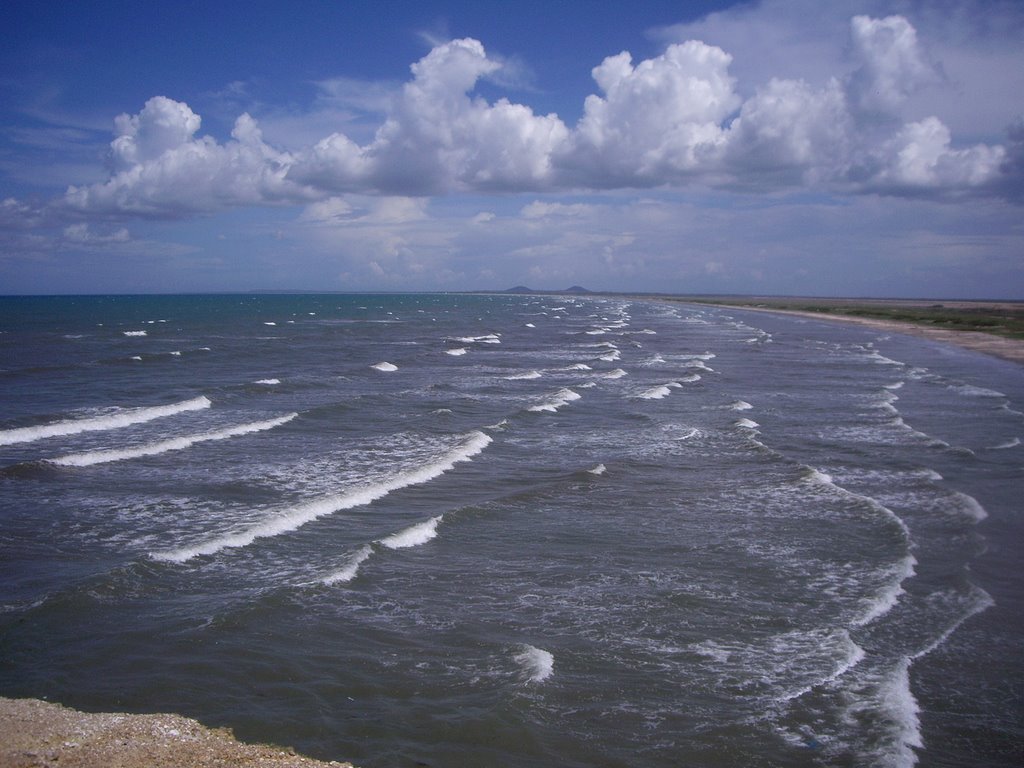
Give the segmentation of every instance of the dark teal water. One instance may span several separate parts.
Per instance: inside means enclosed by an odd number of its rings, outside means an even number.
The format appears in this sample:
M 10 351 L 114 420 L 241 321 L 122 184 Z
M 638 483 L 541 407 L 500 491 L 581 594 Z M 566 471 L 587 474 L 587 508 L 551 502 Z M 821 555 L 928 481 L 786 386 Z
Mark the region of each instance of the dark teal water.
M 920 339 L 817 321 L 688 305 L 577 296 L 262 296 L 0 298 L 0 695 L 43 697 L 88 710 L 177 711 L 241 735 L 364 766 L 1011 766 L 1022 757 L 1022 525 L 1024 382 L 1022 367 Z

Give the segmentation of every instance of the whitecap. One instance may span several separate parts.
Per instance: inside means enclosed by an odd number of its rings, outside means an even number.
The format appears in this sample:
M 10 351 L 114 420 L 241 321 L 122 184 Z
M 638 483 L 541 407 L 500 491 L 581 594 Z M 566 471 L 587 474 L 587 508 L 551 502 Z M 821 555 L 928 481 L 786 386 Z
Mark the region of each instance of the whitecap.
M 215 431 L 169 439 L 144 445 L 121 449 L 110 449 L 71 454 L 47 460 L 48 463 L 61 466 L 76 466 L 80 467 L 162 454 L 167 452 L 186 449 L 198 443 L 222 440 L 237 436 L 269 430 L 288 422 L 297 417 L 298 413 L 292 413 L 269 420 L 248 423 Z
M 1018 446 L 1022 443 L 1019 437 L 1012 437 L 1014 438 L 990 447 L 989 450 L 1001 450 L 1013 448 Z
M 570 402 L 580 399 L 580 395 L 571 389 L 564 388 L 553 394 L 547 401 L 529 407 L 528 410 L 532 412 L 554 412 Z
M 756 422 L 749 419 L 743 418 L 735 422 L 733 426 L 750 429 L 757 429 L 760 425 Z
M 800 697 L 819 687 L 828 685 L 834 682 L 859 664 L 866 656 L 864 649 L 855 642 L 846 630 L 841 630 L 828 638 L 834 642 L 838 641 L 838 647 L 833 649 L 842 655 L 835 659 L 835 666 L 832 672 L 814 683 L 779 697 L 779 701 L 789 701 Z
M 637 399 L 661 399 L 668 396 L 670 393 L 670 388 L 668 384 L 650 388 L 636 395 Z
M 253 526 L 190 546 L 151 553 L 152 559 L 180 563 L 201 555 L 211 555 L 223 549 L 248 546 L 258 539 L 272 537 L 293 531 L 311 521 L 344 510 L 365 505 L 384 497 L 395 490 L 425 483 L 451 470 L 458 463 L 468 461 L 485 449 L 493 440 L 483 432 L 475 431 L 465 437 L 458 446 L 419 467 L 399 473 L 387 480 L 316 499 L 281 510 Z
M 360 565 L 364 562 L 372 555 L 373 551 L 372 547 L 368 545 L 358 550 L 349 560 L 343 568 L 323 578 L 322 583 L 326 585 L 349 582 L 357 575 Z
M 384 361 L 378 363 L 371 366 L 370 367 L 376 370 L 384 372 L 392 372 L 397 370 L 399 368 L 397 366 L 389 362 Z
M 995 390 L 968 384 L 952 385 L 948 388 L 962 395 L 974 397 L 985 397 L 1004 398 L 1007 396 L 1003 393 Z
M 599 476 L 604 474 L 606 471 L 606 466 L 602 463 L 591 469 L 587 471 L 588 473 Z
M 743 400 L 739 400 L 734 402 L 729 406 L 730 410 L 737 411 L 744 411 L 752 409 L 754 407 L 749 403 Z
M 953 501 L 951 511 L 957 512 L 966 516 L 977 522 L 984 520 L 988 517 L 988 513 L 984 508 L 973 496 L 957 491 L 952 491 Z
M 506 380 L 530 380 L 539 378 L 543 375 L 538 371 L 533 370 L 526 372 L 503 377 Z
M 267 321 L 263 323 L 266 326 L 275 326 L 278 324 L 275 322 L 271 321 Z
M 466 354 L 467 352 L 466 348 L 454 348 L 446 350 L 446 354 L 453 356 L 461 356 Z
M 267 379 L 261 379 L 254 382 L 255 384 L 266 385 L 277 385 L 281 383 L 279 379 L 275 378 L 269 378 Z
M 184 412 L 207 408 L 211 407 L 211 401 L 203 395 L 189 400 L 167 405 L 119 410 L 109 414 L 89 418 L 61 421 L 39 426 L 17 428 L 0 431 L 0 445 L 33 441 L 56 436 L 65 436 L 90 431 L 103 431 L 121 428 Z
M 522 645 L 520 651 L 515 654 L 513 658 L 519 664 L 521 672 L 528 683 L 539 683 L 548 679 L 554 673 L 554 656 L 549 652 L 531 645 Z
M 853 626 L 863 626 L 870 623 L 889 612 L 896 604 L 899 598 L 905 591 L 902 585 L 905 580 L 915 575 L 915 567 L 917 560 L 912 554 L 908 554 L 891 568 L 891 576 L 889 584 L 872 600 L 863 614 L 852 622 Z
M 146 330 L 140 330 L 138 331 L 124 331 L 123 334 L 128 337 L 144 337 L 148 335 Z
M 385 547 L 392 549 L 410 548 L 424 544 L 437 536 L 437 527 L 444 515 L 438 515 L 426 521 L 416 524 L 383 539 L 379 543 Z
M 463 343 L 476 343 L 501 344 L 499 334 L 489 334 L 485 335 L 477 336 L 457 337 L 453 340 Z
M 621 378 L 629 374 L 626 371 L 620 368 L 618 368 L 609 372 L 602 374 L 602 378 L 611 379 L 616 379 Z

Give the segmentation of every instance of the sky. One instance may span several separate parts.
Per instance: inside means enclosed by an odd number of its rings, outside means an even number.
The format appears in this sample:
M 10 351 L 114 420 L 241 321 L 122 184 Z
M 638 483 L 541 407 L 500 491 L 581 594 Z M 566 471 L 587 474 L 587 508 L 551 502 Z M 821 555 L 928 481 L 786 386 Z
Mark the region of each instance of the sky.
M 0 34 L 0 294 L 202 292 L 265 290 L 362 291 L 461 291 L 529 287 L 678 293 L 937 298 L 1024 299 L 1024 4 L 1016 0 L 683 0 L 437 1 L 158 2 L 6 0 Z

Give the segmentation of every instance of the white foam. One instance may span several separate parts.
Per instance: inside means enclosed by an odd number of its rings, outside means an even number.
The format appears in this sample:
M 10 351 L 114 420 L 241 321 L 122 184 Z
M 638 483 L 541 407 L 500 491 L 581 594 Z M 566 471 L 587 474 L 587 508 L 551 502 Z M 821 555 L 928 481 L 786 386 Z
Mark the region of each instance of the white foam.
M 398 489 L 425 483 L 451 470 L 457 463 L 469 460 L 485 449 L 493 440 L 480 431 L 474 431 L 465 437 L 457 447 L 418 468 L 400 473 L 385 481 L 324 497 L 283 509 L 253 526 L 191 546 L 150 554 L 156 560 L 181 563 L 201 555 L 213 554 L 223 549 L 247 546 L 260 538 L 268 538 L 293 531 L 309 522 L 336 512 L 368 504 Z
M 738 400 L 733 403 L 729 406 L 730 410 L 737 411 L 744 411 L 752 409 L 754 407 L 749 403 L 742 400 Z
M 978 522 L 984 520 L 988 517 L 988 513 L 980 503 L 973 497 L 967 494 L 957 491 L 953 491 L 953 496 L 956 502 L 955 509 Z
M 897 563 L 892 569 L 892 578 L 889 584 L 870 604 L 864 614 L 851 622 L 855 626 L 863 626 L 868 624 L 889 612 L 896 604 L 900 596 L 905 593 L 902 583 L 907 579 L 915 575 L 915 567 L 917 560 L 912 554 L 908 554 Z
M 754 429 L 758 428 L 760 425 L 756 422 L 749 419 L 743 418 L 735 422 L 734 426 L 743 428 Z
M 890 384 L 884 385 L 884 388 L 888 390 L 896 390 L 902 388 L 904 385 L 904 381 L 898 381 Z
M 76 466 L 80 467 L 161 454 L 172 451 L 186 449 L 198 443 L 228 439 L 232 437 L 269 430 L 288 422 L 297 417 L 298 413 L 292 413 L 269 420 L 248 423 L 212 432 L 179 437 L 130 448 L 101 450 L 67 455 L 47 460 L 51 464 L 62 466 Z
M 532 412 L 554 412 L 570 402 L 580 399 L 580 395 L 571 389 L 563 388 L 542 403 L 529 407 L 528 410 Z
M 692 383 L 701 380 L 701 375 L 696 373 L 692 373 L 687 375 L 680 378 L 680 381 L 687 383 Z
M 385 538 L 380 540 L 380 544 L 390 549 L 410 548 L 424 544 L 437 536 L 437 527 L 444 516 L 438 515 L 424 522 L 416 524 Z
M 89 431 L 103 431 L 125 427 L 184 412 L 203 409 L 211 406 L 211 401 L 203 395 L 189 400 L 169 405 L 127 409 L 122 409 L 110 414 L 89 418 L 61 421 L 43 425 L 5 430 L 0 431 L 0 445 L 33 441 L 50 437 L 71 435 Z
M 885 680 L 879 688 L 879 703 L 888 721 L 892 723 L 895 731 L 895 736 L 892 754 L 888 756 L 894 768 L 913 768 L 917 762 L 917 756 L 914 749 L 923 747 L 923 739 L 920 731 L 919 706 L 911 690 L 909 674 L 911 659 L 904 657 L 897 665 L 890 677 Z
M 622 354 L 617 349 L 611 351 L 608 353 L 599 357 L 600 360 L 607 362 L 613 362 L 619 360 Z
M 592 367 L 588 365 L 582 363 L 578 363 L 567 367 L 565 370 L 578 370 L 587 371 L 592 370 Z
M 133 356 L 129 359 L 136 361 L 141 361 L 143 358 L 140 356 L 136 355 L 134 356 Z
M 531 323 L 527 323 L 526 322 L 525 327 L 532 328 L 536 328 L 535 324 Z
M 323 584 L 328 585 L 339 583 L 345 583 L 354 579 L 358 572 L 360 565 L 368 559 L 374 551 L 370 545 L 366 545 L 356 552 L 349 560 L 344 567 L 337 571 L 328 575 L 321 580 Z
M 616 379 L 621 378 L 629 374 L 626 371 L 620 368 L 617 368 L 612 371 L 602 374 L 602 378 L 611 379 Z
M 504 377 L 507 380 L 528 380 L 540 378 L 542 375 L 539 371 L 531 370 L 532 371 L 512 375 Z
M 270 321 L 265 321 L 263 324 L 267 326 L 275 326 L 277 325 L 276 322 Z
M 588 473 L 599 476 L 604 474 L 606 471 L 606 466 L 602 463 L 591 469 L 587 471 Z
M 477 343 L 500 344 L 499 334 L 489 334 L 485 335 L 479 336 L 457 337 L 453 340 L 465 343 Z
M 387 361 L 382 362 L 378 363 L 371 366 L 370 367 L 376 370 L 384 372 L 392 372 L 397 370 L 399 368 L 397 366 Z
M 872 351 L 867 357 L 877 364 L 901 366 L 906 365 L 899 361 L 887 357 L 876 351 Z
M 275 378 L 264 379 L 258 380 L 254 382 L 255 384 L 266 385 L 277 385 L 281 383 L 279 379 Z
M 128 337 L 144 337 L 148 335 L 146 330 L 141 330 L 139 331 L 124 331 L 123 334 Z
M 820 680 L 791 693 L 779 697 L 782 702 L 798 698 L 818 687 L 827 685 L 834 682 L 862 661 L 866 655 L 864 649 L 854 642 L 846 630 L 842 630 L 836 636 L 841 642 L 842 657 L 836 660 L 836 665 L 832 672 Z
M 453 356 L 461 356 L 466 354 L 467 352 L 466 348 L 454 348 L 446 350 L 446 354 Z
M 668 396 L 671 391 L 668 385 L 660 385 L 646 390 L 635 396 L 639 399 L 661 399 Z
M 519 664 L 521 671 L 528 682 L 539 683 L 548 679 L 554 673 L 554 656 L 549 652 L 530 645 L 524 645 L 520 651 L 513 656 L 514 660 Z
M 832 476 L 813 468 L 807 468 L 806 470 L 805 481 L 813 484 L 828 485 L 835 485 Z
M 958 393 L 966 396 L 979 397 L 983 397 L 1006 398 L 1005 394 L 1001 392 L 974 385 L 965 384 L 949 386 L 949 388 Z
M 1018 446 L 1022 443 L 1019 437 L 1014 437 L 1014 438 L 999 444 L 990 447 L 990 450 L 1001 450 L 1013 448 Z

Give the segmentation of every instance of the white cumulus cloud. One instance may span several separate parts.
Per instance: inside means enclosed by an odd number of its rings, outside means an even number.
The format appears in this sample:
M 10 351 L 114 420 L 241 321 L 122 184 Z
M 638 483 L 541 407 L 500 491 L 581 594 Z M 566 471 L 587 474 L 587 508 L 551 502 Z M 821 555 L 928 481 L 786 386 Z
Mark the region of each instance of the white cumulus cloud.
M 628 51 L 607 58 L 591 73 L 605 96 L 591 95 L 585 99 L 584 112 L 562 164 L 569 178 L 578 177 L 594 187 L 662 184 L 715 164 L 724 140 L 723 122 L 741 102 L 733 89 L 734 81 L 727 71 L 732 57 L 719 48 L 696 41 L 670 45 L 663 55 L 634 64 Z
M 160 95 L 149 100 L 138 114 L 118 116 L 110 149 L 111 176 L 103 183 L 68 188 L 61 206 L 78 214 L 182 217 L 237 206 L 310 203 L 305 221 L 351 220 L 342 208 L 351 194 L 378 195 L 392 201 L 432 195 L 472 192 L 590 190 L 689 185 L 760 190 L 807 187 L 831 191 L 953 198 L 966 192 L 1000 194 L 1020 188 L 1021 163 L 1001 145 L 959 143 L 938 115 L 904 120 L 901 106 L 921 90 L 943 87 L 943 74 L 926 52 L 912 23 L 904 16 L 871 17 L 859 14 L 848 21 L 849 70 L 812 83 L 802 78 L 768 77 L 749 90 L 741 89 L 730 71 L 732 56 L 724 48 L 694 39 L 669 44 L 660 55 L 635 62 L 627 51 L 607 57 L 591 71 L 598 90 L 584 99 L 582 116 L 571 129 L 555 114 L 541 115 L 504 97 L 491 102 L 475 92 L 480 79 L 496 81 L 503 62 L 489 57 L 482 43 L 470 38 L 442 42 L 411 67 L 411 78 L 399 89 L 387 88 L 373 104 L 385 113 L 374 135 L 362 144 L 339 130 L 304 148 L 286 152 L 267 143 L 255 118 L 243 113 L 225 142 L 201 134 L 201 118 L 186 104 Z M 407 203 L 394 203 L 396 221 L 416 214 Z

